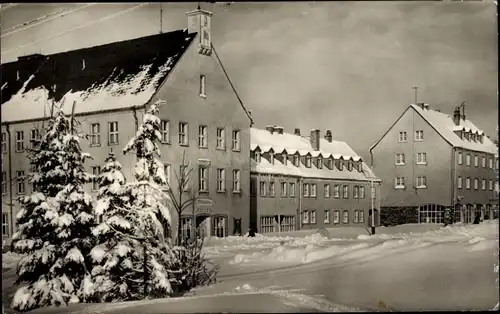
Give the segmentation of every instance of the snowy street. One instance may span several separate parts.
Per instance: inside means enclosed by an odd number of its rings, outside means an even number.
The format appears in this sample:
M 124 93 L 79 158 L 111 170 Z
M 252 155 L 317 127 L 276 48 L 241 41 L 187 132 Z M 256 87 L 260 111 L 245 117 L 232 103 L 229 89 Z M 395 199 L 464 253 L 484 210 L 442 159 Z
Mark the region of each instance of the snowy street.
M 211 311 L 216 312 L 236 311 L 241 312 L 259 311 L 288 312 L 371 310 L 489 310 L 498 302 L 498 289 L 495 284 L 494 264 L 499 262 L 495 253 L 498 249 L 498 220 L 484 222 L 478 225 L 457 225 L 444 228 L 437 225 L 409 225 L 380 229 L 380 233 L 372 237 L 363 234 L 340 237 L 325 237 L 315 234 L 275 237 L 258 235 L 254 238 L 236 237 L 207 240 L 206 255 L 221 263 L 221 271 L 216 285 L 197 289 L 184 298 L 167 299 L 100 305 L 77 304 L 64 309 L 39 309 L 35 313 L 93 313 L 97 312 L 116 313 L 146 312 L 150 313 Z M 12 269 L 3 273 L 3 292 L 12 291 Z M 4 253 L 4 267 L 12 267 L 16 259 L 9 260 Z M 330 235 L 339 236 L 342 231 L 334 230 Z

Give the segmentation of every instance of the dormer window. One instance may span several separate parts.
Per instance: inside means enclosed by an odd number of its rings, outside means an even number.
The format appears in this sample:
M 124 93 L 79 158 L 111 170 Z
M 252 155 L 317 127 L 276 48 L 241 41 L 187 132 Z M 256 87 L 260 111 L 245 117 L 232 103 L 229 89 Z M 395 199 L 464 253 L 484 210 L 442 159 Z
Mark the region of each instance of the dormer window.
M 334 161 L 331 157 L 328 161 L 328 168 L 332 170 L 333 169 Z
M 293 162 L 294 166 L 299 167 L 299 157 L 298 155 L 294 155 L 293 158 Z
M 343 171 L 343 161 L 341 158 L 339 161 L 339 170 L 342 171 Z
M 348 171 L 352 171 L 353 169 L 353 163 L 350 159 L 348 162 Z
M 309 168 L 311 167 L 311 156 L 306 156 L 305 163 L 306 167 Z
M 255 161 L 258 163 L 262 162 L 261 161 L 261 156 L 260 152 L 256 151 L 258 152 L 255 152 Z
M 274 165 L 274 154 L 272 153 L 270 153 L 270 163 Z
M 469 140 L 470 139 L 469 134 L 469 132 L 464 132 L 464 136 L 466 140 Z
M 288 158 L 287 154 L 283 154 L 283 165 L 287 165 L 287 158 Z
M 360 172 L 362 172 L 362 163 L 360 160 L 357 164 L 357 170 Z
M 323 159 L 320 157 L 318 157 L 317 162 L 317 167 L 318 169 L 322 169 L 323 167 Z

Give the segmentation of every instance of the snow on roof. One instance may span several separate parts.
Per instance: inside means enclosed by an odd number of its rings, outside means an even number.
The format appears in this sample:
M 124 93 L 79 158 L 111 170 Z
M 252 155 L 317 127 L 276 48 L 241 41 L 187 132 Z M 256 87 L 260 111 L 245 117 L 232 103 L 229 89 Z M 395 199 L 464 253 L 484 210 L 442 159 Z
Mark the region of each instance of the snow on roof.
M 314 166 L 307 168 L 304 166 L 297 167 L 290 163 L 284 165 L 275 159 L 275 164 L 270 164 L 265 158 L 261 158 L 261 162 L 257 163 L 252 160 L 252 170 L 260 173 L 283 174 L 285 175 L 337 179 L 366 180 L 379 180 L 372 171 L 352 149 L 346 142 L 332 140 L 331 144 L 325 139 L 320 138 L 320 150 L 315 152 L 312 148 L 309 140 L 303 137 L 284 132 L 281 134 L 271 133 L 268 131 L 255 128 L 250 128 L 251 142 L 251 147 L 260 147 L 264 146 L 279 147 L 284 147 L 288 154 L 293 154 L 298 151 L 302 156 L 309 153 L 315 157 L 321 155 L 325 158 L 329 158 L 340 159 L 341 157 L 346 160 L 351 158 L 355 161 L 361 161 L 362 165 L 362 172 L 359 172 L 355 169 L 352 171 L 345 170 L 341 171 L 336 170 L 331 170 L 325 167 L 319 169 Z
M 1 65 L 3 86 L 1 93 L 1 107 L 2 121 L 14 122 L 22 120 L 42 118 L 52 102 L 57 106 L 62 107 L 65 113 L 71 113 L 72 105 L 75 101 L 75 113 L 83 113 L 145 105 L 152 97 L 189 45 L 195 35 L 182 31 L 174 31 L 125 41 L 71 51 L 3 64 Z M 82 67 L 82 60 L 86 60 L 85 67 Z M 16 79 L 19 71 L 20 79 Z
M 495 154 L 498 150 L 495 144 L 486 136 L 483 139 L 483 143 L 465 139 L 461 139 L 454 131 L 463 129 L 467 132 L 471 131 L 474 133 L 484 134 L 485 133 L 478 128 L 469 120 L 465 120 L 461 119 L 458 129 L 453 120 L 453 117 L 447 114 L 429 109 L 423 109 L 420 107 L 413 104 L 410 106 L 416 111 L 432 126 L 436 129 L 439 134 L 453 146 L 466 149 L 483 152 Z

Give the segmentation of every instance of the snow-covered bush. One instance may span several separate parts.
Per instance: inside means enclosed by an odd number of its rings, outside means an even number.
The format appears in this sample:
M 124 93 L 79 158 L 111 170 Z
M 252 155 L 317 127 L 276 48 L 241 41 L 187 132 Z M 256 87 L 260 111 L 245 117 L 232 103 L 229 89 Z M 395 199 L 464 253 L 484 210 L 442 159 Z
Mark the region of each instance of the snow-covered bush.
M 94 217 L 90 196 L 83 191 L 83 185 L 91 181 L 91 175 L 85 172 L 83 164 L 90 155 L 81 152 L 78 135 L 74 135 L 73 123 L 60 110 L 49 122 L 48 129 L 39 143 L 35 145 L 34 153 L 30 154 L 31 168 L 29 182 L 35 184 L 36 190 L 30 195 L 20 199 L 21 209 L 17 216 L 18 222 L 18 231 L 13 235 L 14 247 L 27 255 L 18 262 L 16 284 L 27 283 L 27 285 L 18 289 L 12 303 L 12 308 L 19 311 L 28 311 L 35 308 L 53 305 L 58 306 L 81 301 L 84 291 L 92 287 L 88 270 L 90 265 L 87 256 L 93 246 L 91 230 L 94 223 Z

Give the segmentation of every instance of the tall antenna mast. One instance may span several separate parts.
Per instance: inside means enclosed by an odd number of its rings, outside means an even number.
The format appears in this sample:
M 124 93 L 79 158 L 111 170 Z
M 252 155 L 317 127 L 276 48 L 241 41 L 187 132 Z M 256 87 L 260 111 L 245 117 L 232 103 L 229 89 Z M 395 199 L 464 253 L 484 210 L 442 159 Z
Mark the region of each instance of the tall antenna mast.
M 162 15 L 163 11 L 162 2 L 160 2 L 160 35 L 162 32 Z
M 417 99 L 418 87 L 417 86 L 413 86 L 415 87 L 411 87 L 415 90 L 415 105 L 419 104 L 417 103 Z

